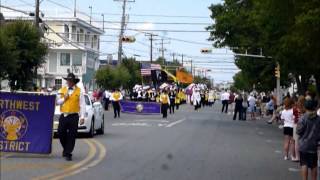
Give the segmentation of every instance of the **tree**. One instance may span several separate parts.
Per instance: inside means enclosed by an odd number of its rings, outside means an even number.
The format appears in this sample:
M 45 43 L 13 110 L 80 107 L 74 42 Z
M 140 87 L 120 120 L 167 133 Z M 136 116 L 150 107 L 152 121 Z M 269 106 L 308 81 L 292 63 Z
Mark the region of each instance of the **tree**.
M 226 46 L 233 47 L 235 53 L 243 53 L 245 49 L 252 54 L 259 54 L 260 48 L 262 49 L 265 56 L 273 57 L 260 60 L 252 58 L 236 57 L 236 65 L 245 73 L 236 77 L 247 76 L 250 83 L 261 82 L 262 87 L 274 87 L 273 69 L 277 61 L 281 66 L 281 73 L 282 85 L 288 85 L 290 82 L 288 78 L 288 74 L 293 74 L 298 85 L 300 94 L 304 93 L 308 86 L 311 75 L 315 76 L 317 81 L 318 91 L 320 93 L 320 75 L 319 54 L 320 42 L 318 41 L 320 34 L 319 30 L 320 18 L 320 1 L 287 0 L 283 1 L 273 0 L 266 1 L 262 0 L 225 0 L 223 4 L 212 5 L 209 9 L 212 11 L 212 18 L 215 23 L 207 29 L 211 31 L 210 40 L 214 41 L 214 46 L 219 47 Z
M 135 85 L 140 83 L 142 79 L 140 71 L 140 66 L 139 62 L 138 62 L 133 58 L 125 58 L 124 60 L 123 58 L 122 66 L 126 67 L 130 76 L 130 77 L 127 83 L 124 84 L 124 87 L 127 88 L 131 88 Z
M 31 90 L 32 86 L 32 81 L 36 76 L 36 72 L 37 68 L 43 64 L 45 60 L 44 58 L 47 52 L 47 46 L 40 41 L 41 37 L 38 31 L 30 22 L 22 21 L 15 21 L 15 22 L 4 24 L 2 37 L 3 36 L 9 40 L 6 49 L 12 50 L 6 53 L 10 53 L 9 58 L 5 58 L 1 60 L 3 64 L 8 64 L 12 63 L 9 68 L 6 72 L 8 81 L 9 79 L 11 89 L 14 90 L 20 89 L 25 90 Z
M 111 89 L 123 87 L 124 88 L 129 88 L 129 86 L 128 86 L 130 78 L 130 74 L 128 70 L 125 66 L 121 65 L 122 66 L 113 67 L 109 66 L 102 68 L 97 71 L 95 76 L 97 84 L 101 87 L 105 88 L 106 89 Z
M 17 58 L 18 58 L 15 47 L 14 43 L 14 39 L 11 37 L 6 36 L 3 28 L 1 28 L 0 31 L 0 60 L 1 58 L 0 65 L 0 83 L 2 79 L 7 79 L 10 73 L 16 73 L 17 63 Z M 1 82 L 0 84 L 0 90 L 1 88 Z

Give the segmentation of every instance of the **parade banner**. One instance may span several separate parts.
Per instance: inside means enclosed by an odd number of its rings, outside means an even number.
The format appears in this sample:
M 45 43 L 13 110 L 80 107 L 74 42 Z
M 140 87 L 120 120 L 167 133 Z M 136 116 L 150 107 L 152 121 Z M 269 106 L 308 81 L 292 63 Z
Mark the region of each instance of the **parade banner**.
M 142 102 L 126 101 L 122 101 L 120 102 L 121 106 L 121 111 L 125 113 L 143 114 L 160 114 L 161 112 L 161 106 L 159 103 L 151 102 Z
M 52 144 L 52 138 L 53 120 L 55 105 L 55 95 L 50 96 L 37 94 L 18 93 L 0 92 L 0 152 L 15 152 L 24 153 L 47 154 L 51 154 Z
M 192 74 L 190 74 L 186 72 L 181 71 L 177 71 L 176 74 L 176 76 L 179 82 L 187 84 L 189 84 L 193 82 L 193 78 Z

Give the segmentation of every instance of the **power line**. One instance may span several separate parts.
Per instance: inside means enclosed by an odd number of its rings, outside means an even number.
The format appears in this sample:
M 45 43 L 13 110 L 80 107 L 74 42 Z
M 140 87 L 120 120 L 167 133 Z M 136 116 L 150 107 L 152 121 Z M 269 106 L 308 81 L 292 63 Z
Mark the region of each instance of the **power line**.
M 210 17 L 208 16 L 198 16 L 182 15 L 169 15 L 153 14 L 130 14 L 130 16 L 145 17 L 158 17 L 175 18 L 185 18 L 202 19 L 210 19 Z M 104 12 L 100 12 L 98 13 L 93 13 L 96 14 L 104 14 L 114 16 L 118 16 L 122 14 L 117 13 L 110 13 Z

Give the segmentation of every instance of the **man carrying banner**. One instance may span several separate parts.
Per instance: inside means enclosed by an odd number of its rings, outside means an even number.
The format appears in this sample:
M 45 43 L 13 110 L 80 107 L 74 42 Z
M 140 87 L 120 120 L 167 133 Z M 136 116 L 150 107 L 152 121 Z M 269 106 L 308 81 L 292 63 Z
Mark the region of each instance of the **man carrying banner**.
M 58 130 L 58 134 L 61 144 L 63 148 L 63 152 L 62 154 L 64 158 L 68 161 L 72 161 L 72 153 L 74 149 L 77 134 L 79 119 L 80 114 L 80 125 L 84 124 L 85 108 L 85 101 L 83 93 L 80 88 L 75 85 L 79 82 L 79 78 L 78 80 L 73 73 L 69 73 L 67 77 L 63 79 L 67 80 L 67 85 L 61 88 L 58 93 L 60 95 L 57 100 L 57 104 L 60 105 L 61 117 L 60 115 Z
M 114 118 L 116 118 L 118 116 L 120 119 L 120 100 L 124 99 L 123 98 L 123 96 L 122 95 L 118 89 L 116 89 L 116 91 L 115 89 L 111 95 L 111 99 L 114 111 Z

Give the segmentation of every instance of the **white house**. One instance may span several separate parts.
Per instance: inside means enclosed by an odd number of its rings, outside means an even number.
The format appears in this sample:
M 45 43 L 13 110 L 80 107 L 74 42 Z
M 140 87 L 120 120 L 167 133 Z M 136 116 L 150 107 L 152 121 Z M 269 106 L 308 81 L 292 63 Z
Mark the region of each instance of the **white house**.
M 78 18 L 45 18 L 45 23 L 49 26 L 47 33 L 45 33 L 45 40 L 50 45 L 46 63 L 37 71 L 40 79 L 40 83 L 42 87 L 51 87 L 60 88 L 65 83 L 63 79 L 69 72 L 72 72 L 79 77 L 87 89 L 91 89 L 95 87 L 94 74 L 99 66 L 99 52 L 100 36 L 104 31 Z
M 44 34 L 43 41 L 49 44 L 49 49 L 46 57 L 46 61 L 41 68 L 38 68 L 38 80 L 37 84 L 39 87 L 54 88 L 60 88 L 64 83 L 63 77 L 67 76 L 68 72 L 72 72 L 79 77 L 87 90 L 91 90 L 95 87 L 94 72 L 98 69 L 99 65 L 100 35 L 102 35 L 104 31 L 82 19 L 75 17 L 68 18 L 56 17 L 48 17 L 46 18 L 42 18 L 47 30 Z M 23 14 L 14 12 L 4 13 L 5 19 L 10 21 L 19 19 L 32 20 L 32 18 Z

